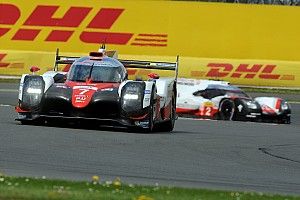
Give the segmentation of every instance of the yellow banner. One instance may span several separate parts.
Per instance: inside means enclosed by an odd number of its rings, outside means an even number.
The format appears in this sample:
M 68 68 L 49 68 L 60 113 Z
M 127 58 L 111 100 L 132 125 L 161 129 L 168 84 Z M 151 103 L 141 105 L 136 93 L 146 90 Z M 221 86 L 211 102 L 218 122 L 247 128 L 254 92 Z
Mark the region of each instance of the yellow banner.
M 299 87 L 300 62 L 292 62 L 273 60 L 256 60 L 234 59 L 220 59 L 204 58 L 180 57 L 179 73 L 179 77 L 202 79 L 224 80 L 236 84 L 266 86 L 274 86 Z M 19 75 L 25 73 L 30 73 L 29 70 L 31 66 L 36 66 L 41 69 L 38 73 L 40 74 L 53 69 L 55 57 L 55 52 L 51 53 L 47 52 L 12 51 L 0 51 L 0 74 L 9 75 Z M 167 56 L 125 55 L 118 56 L 123 59 L 136 59 L 145 60 L 168 61 L 174 62 L 176 58 L 175 56 Z M 152 70 L 146 70 L 128 69 L 129 77 L 134 78 L 140 77 L 145 78 L 151 72 L 155 72 Z M 173 76 L 174 73 L 166 71 L 154 71 L 161 76 Z M 70 65 L 60 65 L 59 70 L 64 71 L 68 71 Z M 77 53 L 63 53 L 63 55 L 74 56 L 83 56 L 83 54 Z
M 3 75 L 20 75 L 26 73 L 30 73 L 30 70 L 29 70 L 31 66 L 36 66 L 40 68 L 41 68 L 41 73 L 49 70 L 53 70 L 53 68 L 55 61 L 55 53 L 44 52 L 26 51 L 16 51 L 12 50 L 10 51 L 6 51 L 0 50 L 0 74 Z
M 300 15 L 300 7 L 235 4 L 208 3 L 177 1 L 168 1 L 80 0 L 66 1 L 36 0 L 30 1 L 6 0 L 0 2 L 0 49 L 2 53 L 8 55 L 0 57 L 0 74 L 18 74 L 22 73 L 21 67 L 13 69 L 5 65 L 7 58 L 15 63 L 28 63 L 45 67 L 53 65 L 53 61 L 47 61 L 38 56 L 33 56 L 34 52 L 47 52 L 51 54 L 58 48 L 63 52 L 71 52 L 79 54 L 86 54 L 90 51 L 98 49 L 100 43 L 106 42 L 108 49 L 117 50 L 122 55 L 152 55 L 174 57 L 179 54 L 182 59 L 181 66 L 184 71 L 181 75 L 202 78 L 215 78 L 216 74 L 221 78 L 238 84 L 284 86 L 300 86 L 298 65 L 300 60 L 300 30 L 297 26 Z M 26 54 L 14 54 L 13 51 L 26 51 Z M 279 76 L 264 76 L 272 73 L 281 75 Z M 247 73 L 256 73 L 256 75 L 247 75 Z M 213 58 L 227 58 L 227 60 Z

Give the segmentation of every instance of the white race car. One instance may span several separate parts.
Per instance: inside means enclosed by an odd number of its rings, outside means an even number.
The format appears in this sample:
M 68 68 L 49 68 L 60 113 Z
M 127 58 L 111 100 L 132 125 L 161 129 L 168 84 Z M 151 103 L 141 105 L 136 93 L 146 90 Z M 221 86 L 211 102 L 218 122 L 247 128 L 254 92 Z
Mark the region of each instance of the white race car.
M 291 123 L 291 107 L 286 101 L 281 98 L 275 97 L 257 97 L 253 99 L 239 88 L 229 84 L 231 83 L 223 81 L 187 79 L 182 78 L 177 80 L 177 90 L 178 88 L 177 98 L 176 111 L 179 116 L 193 116 L 195 117 L 228 120 L 259 121 L 269 121 L 279 123 Z

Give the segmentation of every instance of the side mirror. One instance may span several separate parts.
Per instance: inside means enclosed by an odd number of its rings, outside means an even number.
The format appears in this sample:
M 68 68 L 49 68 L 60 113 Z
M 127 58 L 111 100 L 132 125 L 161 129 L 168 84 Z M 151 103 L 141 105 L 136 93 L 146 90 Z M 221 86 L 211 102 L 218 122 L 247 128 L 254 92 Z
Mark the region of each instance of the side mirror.
M 30 68 L 30 72 L 32 72 L 32 74 L 33 74 L 41 69 L 35 66 L 33 66 Z
M 64 83 L 65 82 L 67 78 L 66 75 L 58 73 L 53 77 L 55 83 Z

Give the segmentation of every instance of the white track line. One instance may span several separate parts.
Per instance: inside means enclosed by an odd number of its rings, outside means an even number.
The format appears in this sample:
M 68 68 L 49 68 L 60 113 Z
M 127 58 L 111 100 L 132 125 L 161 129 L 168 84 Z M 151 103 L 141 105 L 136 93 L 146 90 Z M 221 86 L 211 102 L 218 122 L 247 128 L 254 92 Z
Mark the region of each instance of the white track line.
M 193 118 L 190 118 L 180 117 L 177 119 L 184 120 L 199 121 L 210 121 L 219 122 L 223 122 L 221 121 L 225 122 L 225 120 L 221 120 L 209 119 Z M 258 122 L 244 121 L 232 121 L 230 122 L 237 123 L 252 123 L 259 124 L 263 124 L 271 126 L 276 126 L 281 124 L 271 123 Z
M 0 104 L 0 107 L 14 107 L 12 105 Z
M 300 104 L 300 102 L 288 101 L 288 103 L 293 104 Z
M 18 92 L 18 90 L 16 89 L 0 89 L 0 92 Z
M 194 118 L 182 117 L 178 117 L 178 119 L 185 120 L 200 121 L 217 121 L 219 120 L 208 119 L 198 118 Z

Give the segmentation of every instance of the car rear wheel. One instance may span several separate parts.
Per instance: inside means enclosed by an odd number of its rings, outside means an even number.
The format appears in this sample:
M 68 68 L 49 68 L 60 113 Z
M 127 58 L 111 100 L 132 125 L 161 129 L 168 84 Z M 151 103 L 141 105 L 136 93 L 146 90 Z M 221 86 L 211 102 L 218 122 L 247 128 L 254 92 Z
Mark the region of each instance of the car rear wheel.
M 289 115 L 285 120 L 285 124 L 290 124 L 291 122 L 291 117 Z
M 235 110 L 235 106 L 233 101 L 229 99 L 225 99 L 221 101 L 219 108 L 219 115 L 221 120 L 233 120 L 233 118 Z
M 278 123 L 286 124 L 290 124 L 291 123 L 291 119 L 290 116 L 287 116 L 285 117 L 280 120 L 279 121 Z

